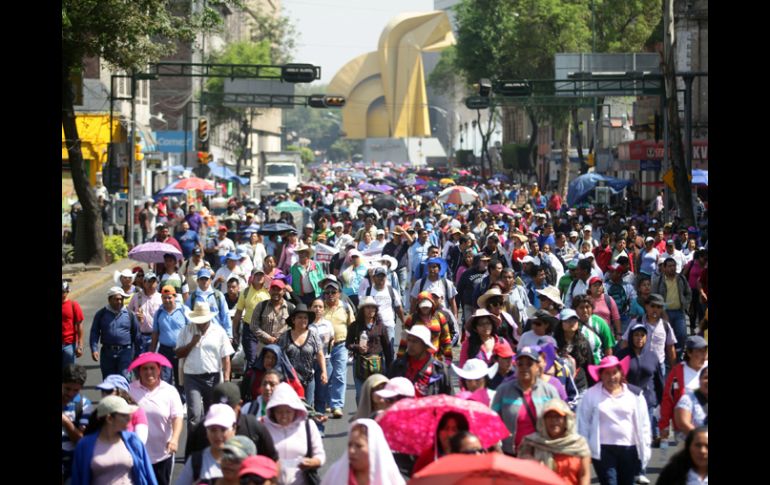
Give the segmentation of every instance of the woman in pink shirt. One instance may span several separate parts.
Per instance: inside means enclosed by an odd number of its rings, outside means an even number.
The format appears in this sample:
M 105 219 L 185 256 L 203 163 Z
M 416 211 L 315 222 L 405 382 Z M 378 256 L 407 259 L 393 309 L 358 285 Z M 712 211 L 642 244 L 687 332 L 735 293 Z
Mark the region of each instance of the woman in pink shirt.
M 598 277 L 592 277 L 589 281 L 589 295 L 594 305 L 593 314 L 602 318 L 610 327 L 614 332 L 616 340 L 622 334 L 621 329 L 621 321 L 619 312 L 616 304 L 613 298 L 606 294 L 602 280 Z

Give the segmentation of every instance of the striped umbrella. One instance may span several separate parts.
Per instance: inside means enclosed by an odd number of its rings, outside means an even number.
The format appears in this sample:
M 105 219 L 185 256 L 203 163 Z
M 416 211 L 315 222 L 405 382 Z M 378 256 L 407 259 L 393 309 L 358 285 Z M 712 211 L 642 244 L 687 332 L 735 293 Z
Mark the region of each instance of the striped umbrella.
M 476 192 L 469 188 L 464 186 L 453 186 L 445 189 L 439 193 L 437 199 L 444 203 L 454 204 L 458 205 L 469 204 L 479 199 L 479 195 Z

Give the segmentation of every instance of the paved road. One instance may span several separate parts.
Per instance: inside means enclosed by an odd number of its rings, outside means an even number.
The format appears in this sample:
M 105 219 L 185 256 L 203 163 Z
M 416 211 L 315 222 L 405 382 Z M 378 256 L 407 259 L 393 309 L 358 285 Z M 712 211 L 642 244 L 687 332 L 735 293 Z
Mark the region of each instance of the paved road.
M 86 339 L 86 343 L 83 356 L 76 360 L 78 364 L 85 366 L 88 372 L 88 379 L 83 393 L 94 402 L 99 400 L 101 396 L 95 386 L 101 382 L 101 373 L 98 363 L 92 360 L 88 348 L 87 342 L 94 314 L 107 303 L 106 295 L 107 291 L 113 284 L 111 280 L 85 292 L 76 299 L 83 309 L 85 320 L 84 335 Z M 346 450 L 349 425 L 348 421 L 355 413 L 356 407 L 351 365 L 348 365 L 348 385 L 346 394 L 345 417 L 341 419 L 328 419 L 324 444 L 326 455 L 326 463 L 321 470 L 321 476 Z M 659 449 L 654 449 L 647 476 L 654 485 L 660 471 L 668 459 L 675 451 L 673 445 L 665 458 Z M 187 433 L 183 431 L 180 441 L 179 457 L 184 455 L 184 445 Z M 182 465 L 180 457 L 174 470 L 173 479 L 177 477 L 181 471 Z M 455 358 L 459 358 L 459 347 L 455 351 Z M 457 386 L 456 376 L 453 376 L 453 383 Z M 598 483 L 598 479 L 594 478 L 592 483 Z M 398 330 L 396 337 L 400 336 Z

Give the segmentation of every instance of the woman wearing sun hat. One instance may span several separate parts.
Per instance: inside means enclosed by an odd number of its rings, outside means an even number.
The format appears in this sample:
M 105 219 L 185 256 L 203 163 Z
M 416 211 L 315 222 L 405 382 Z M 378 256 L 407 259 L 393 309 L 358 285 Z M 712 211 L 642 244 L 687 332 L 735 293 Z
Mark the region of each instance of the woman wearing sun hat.
M 587 439 L 591 452 L 594 468 L 602 485 L 632 485 L 641 470 L 645 468 L 651 456 L 651 430 L 646 400 L 627 385 L 626 378 L 630 364 L 630 355 L 619 361 L 616 356 L 607 356 L 602 359 L 599 365 L 588 365 L 588 372 L 596 383 L 587 390 L 577 408 L 578 432 Z
M 360 301 L 356 319 L 347 332 L 346 345 L 349 351 L 354 357 L 354 377 L 356 392 L 356 402 L 360 402 L 362 387 L 367 378 L 374 374 L 386 374 L 393 360 L 393 351 L 383 322 L 379 314 L 379 308 L 374 296 L 364 296 Z
M 499 328 L 501 322 L 499 317 L 484 309 L 480 309 L 475 311 L 466 324 L 466 329 L 468 337 L 463 343 L 461 347 L 460 358 L 460 365 L 464 365 L 465 361 L 471 358 L 478 358 L 489 364 L 493 355 L 494 347 L 497 343 L 505 342 L 504 338 L 498 335 Z
M 457 397 L 478 401 L 488 406 L 494 397 L 495 391 L 488 388 L 489 380 L 496 375 L 498 368 L 497 362 L 490 366 L 485 362 L 479 359 L 473 359 L 468 359 L 461 368 L 453 364 L 451 366 L 454 372 L 459 378 L 460 388 L 465 390 L 466 393 L 460 393 Z
M 321 382 L 326 385 L 327 379 L 326 359 L 323 354 L 323 344 L 316 330 L 309 328 L 309 324 L 314 322 L 316 315 L 303 302 L 296 306 L 287 319 L 288 330 L 281 335 L 277 343 L 286 357 L 293 365 L 303 387 L 304 396 L 308 403 L 314 404 L 315 387 L 314 361 L 319 364 L 321 375 Z
M 123 376 L 118 374 L 114 374 L 106 377 L 104 381 L 95 387 L 101 391 L 102 398 L 112 395 L 116 395 L 123 398 L 130 405 L 138 405 L 129 393 L 129 381 Z M 140 406 L 132 415 L 126 429 L 137 434 L 143 444 L 146 443 L 148 435 L 148 423 L 146 414 Z
M 138 407 L 127 403 L 124 399 L 118 396 L 106 396 L 99 402 L 83 437 L 78 443 L 75 449 L 71 485 L 87 485 L 91 483 L 130 483 L 142 485 L 153 485 L 157 483 L 148 453 L 136 433 L 125 431 L 133 413 L 137 411 Z
M 178 448 L 179 438 L 183 428 L 184 410 L 179 393 L 173 386 L 161 380 L 161 366 L 172 368 L 171 364 L 162 354 L 151 352 L 146 352 L 137 357 L 128 368 L 129 372 L 136 369 L 138 378 L 129 384 L 129 392 L 132 397 L 146 413 L 148 424 L 148 437 L 145 445 L 159 485 L 166 485 L 170 483 L 171 472 L 175 454 Z

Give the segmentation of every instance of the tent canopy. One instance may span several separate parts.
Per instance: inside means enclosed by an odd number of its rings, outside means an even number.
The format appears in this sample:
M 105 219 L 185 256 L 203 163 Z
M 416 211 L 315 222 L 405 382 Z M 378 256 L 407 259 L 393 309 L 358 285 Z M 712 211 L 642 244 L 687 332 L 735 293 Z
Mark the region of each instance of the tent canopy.
M 569 189 L 567 201 L 570 206 L 574 206 L 580 202 L 585 200 L 600 182 L 604 182 L 604 185 L 610 188 L 613 194 L 617 194 L 627 187 L 632 185 L 633 181 L 617 179 L 613 177 L 605 176 L 595 173 L 587 173 L 575 178 L 569 185 Z
M 239 177 L 231 170 L 223 164 L 216 162 L 210 162 L 208 165 L 211 170 L 211 174 L 218 178 L 222 179 L 229 180 L 240 183 L 242 185 L 246 185 L 249 183 L 249 179 L 244 177 Z

